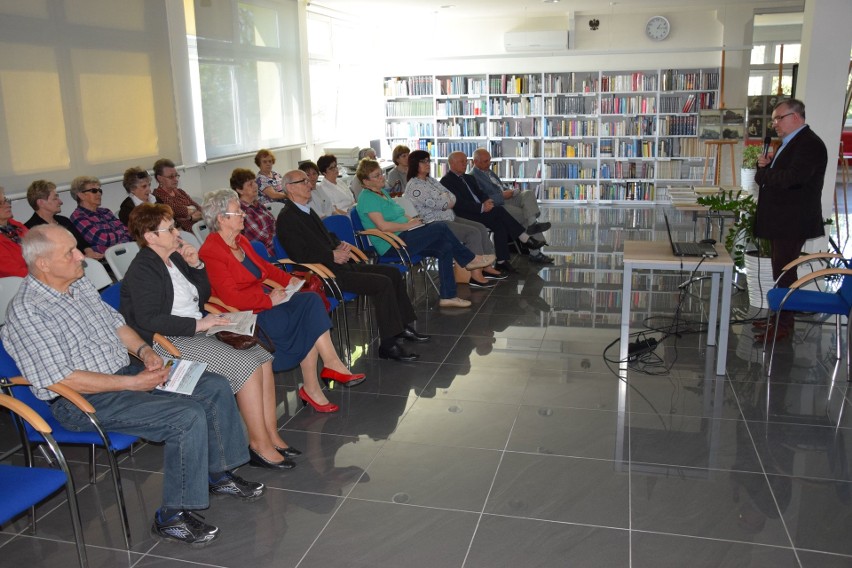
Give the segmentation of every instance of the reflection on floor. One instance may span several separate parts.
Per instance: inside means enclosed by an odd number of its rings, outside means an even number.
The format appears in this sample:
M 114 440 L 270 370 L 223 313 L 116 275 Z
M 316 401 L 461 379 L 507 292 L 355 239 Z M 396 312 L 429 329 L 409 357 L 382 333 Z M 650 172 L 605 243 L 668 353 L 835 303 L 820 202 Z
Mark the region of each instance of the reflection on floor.
M 835 360 L 834 326 L 799 320 L 794 338 L 779 345 L 770 393 L 750 320 L 760 314 L 736 291 L 726 376 L 712 375 L 714 354 L 701 330 L 710 285 L 701 280 L 682 291 L 678 287 L 690 274 L 640 274 L 634 283 L 632 330 L 644 325 L 672 332 L 653 353 L 631 367 L 626 385 L 615 376 L 603 356 L 616 360 L 621 300 L 621 253 L 625 239 L 665 240 L 662 208 L 580 208 L 547 209 L 553 266 L 530 265 L 524 256 L 514 260 L 520 273 L 491 290 L 459 290 L 474 303 L 470 310 L 443 310 L 420 303 L 418 329 L 433 336 L 432 342 L 417 347 L 422 360 L 408 365 L 379 360 L 358 329 L 355 369 L 369 377 L 360 387 L 331 391 L 328 398 L 342 406 L 336 415 L 319 415 L 298 405 L 296 372 L 278 376 L 281 423 L 287 441 L 304 452 L 294 470 L 281 473 L 243 467 L 241 474 L 270 486 L 265 498 L 253 504 L 216 500 L 204 514 L 223 534 L 212 546 L 198 551 L 158 542 L 147 532 L 161 492 L 161 447 L 146 444 L 122 462 L 134 542 L 132 552 L 122 551 L 122 538 L 109 481 L 86 485 L 85 453 L 71 450 L 92 566 L 504 567 L 529 566 L 628 567 L 852 567 L 852 423 L 845 409 L 848 386 L 843 368 L 832 382 Z M 40 509 L 38 538 L 23 533 L 24 519 L 5 526 L 0 534 L 0 555 L 5 565 L 72 566 L 73 547 L 66 509 L 58 497 Z M 668 210 L 678 239 L 691 238 L 692 218 Z M 1 424 L 3 451 L 15 442 L 6 420 Z

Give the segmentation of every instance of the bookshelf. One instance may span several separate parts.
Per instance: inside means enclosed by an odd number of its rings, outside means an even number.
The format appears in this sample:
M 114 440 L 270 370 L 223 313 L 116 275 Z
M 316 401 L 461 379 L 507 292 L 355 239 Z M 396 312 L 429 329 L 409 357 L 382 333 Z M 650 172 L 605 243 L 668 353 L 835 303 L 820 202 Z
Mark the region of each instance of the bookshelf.
M 385 140 L 391 149 L 398 144 L 428 151 L 434 158 L 433 174 L 440 177 L 448 171 L 446 159 L 451 152 L 464 151 L 470 158 L 477 147 L 487 147 L 491 153 L 493 170 L 505 181 L 536 192 L 540 200 L 547 202 L 653 202 L 665 200 L 667 187 L 688 187 L 703 175 L 704 147 L 698 136 L 698 111 L 717 108 L 719 72 L 717 68 L 505 74 L 433 75 L 384 78 L 385 107 Z

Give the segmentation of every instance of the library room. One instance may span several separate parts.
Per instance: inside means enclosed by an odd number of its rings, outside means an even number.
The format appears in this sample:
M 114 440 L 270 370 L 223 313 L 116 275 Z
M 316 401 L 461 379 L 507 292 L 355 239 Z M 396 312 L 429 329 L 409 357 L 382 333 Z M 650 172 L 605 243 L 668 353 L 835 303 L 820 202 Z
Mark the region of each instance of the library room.
M 0 480 L 0 564 L 51 567 L 351 567 L 852 568 L 852 332 L 852 248 L 849 213 L 852 149 L 852 15 L 849 0 L 425 0 L 1 0 L 0 7 Z

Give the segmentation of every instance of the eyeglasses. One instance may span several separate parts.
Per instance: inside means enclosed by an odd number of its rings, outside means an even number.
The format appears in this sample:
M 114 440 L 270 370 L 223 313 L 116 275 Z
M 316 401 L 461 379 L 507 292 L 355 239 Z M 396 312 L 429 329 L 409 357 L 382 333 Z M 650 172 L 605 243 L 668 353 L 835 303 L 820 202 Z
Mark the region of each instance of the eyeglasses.
M 182 176 L 179 174 L 172 174 L 174 175 L 165 176 L 161 176 L 167 179 L 175 180 L 180 178 Z
M 381 171 L 380 171 L 375 174 L 369 175 L 368 178 L 371 179 L 378 179 L 384 177 L 384 173 Z
M 777 117 L 772 117 L 771 120 L 772 123 L 777 123 L 788 116 L 795 114 L 797 114 L 794 112 L 790 112 Z
M 245 212 L 239 211 L 241 212 L 224 212 L 223 215 L 228 216 L 243 217 L 247 216 Z
M 306 177 L 302 179 L 296 181 L 286 182 L 285 185 L 290 185 L 307 184 L 309 180 Z
M 423 159 L 418 162 L 421 164 L 430 164 L 431 160 L 427 158 L 428 159 Z
M 82 190 L 78 193 L 95 193 L 102 194 L 103 190 L 100 188 L 92 188 L 90 189 Z
M 11 205 L 12 201 L 11 200 L 6 198 L 2 198 L 1 200 L 0 198 L 0 205 Z
M 327 169 L 328 170 L 337 170 L 338 168 L 337 164 L 332 166 L 328 166 Z
M 179 231 L 175 224 L 171 224 L 170 226 L 165 228 L 152 230 L 149 232 L 157 233 L 162 232 L 166 232 Z

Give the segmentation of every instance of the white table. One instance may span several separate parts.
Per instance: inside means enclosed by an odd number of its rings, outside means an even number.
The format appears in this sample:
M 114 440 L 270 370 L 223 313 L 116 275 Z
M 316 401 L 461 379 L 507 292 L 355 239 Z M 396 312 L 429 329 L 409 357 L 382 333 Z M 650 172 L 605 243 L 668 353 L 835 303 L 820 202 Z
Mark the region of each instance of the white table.
M 726 359 L 730 321 L 732 282 L 734 263 L 721 244 L 715 244 L 718 256 L 714 258 L 703 259 L 696 257 L 676 257 L 672 252 L 670 242 L 625 241 L 623 260 L 624 267 L 620 345 L 620 360 L 624 371 L 626 372 L 630 326 L 630 314 L 632 299 L 632 279 L 634 270 L 656 270 L 693 272 L 699 264 L 698 272 L 711 273 L 712 281 L 707 337 L 707 345 L 717 345 L 716 375 L 725 375 Z M 721 297 L 721 313 L 719 309 L 720 284 L 719 278 L 722 274 Z M 718 342 L 717 339 L 717 321 L 718 323 Z

